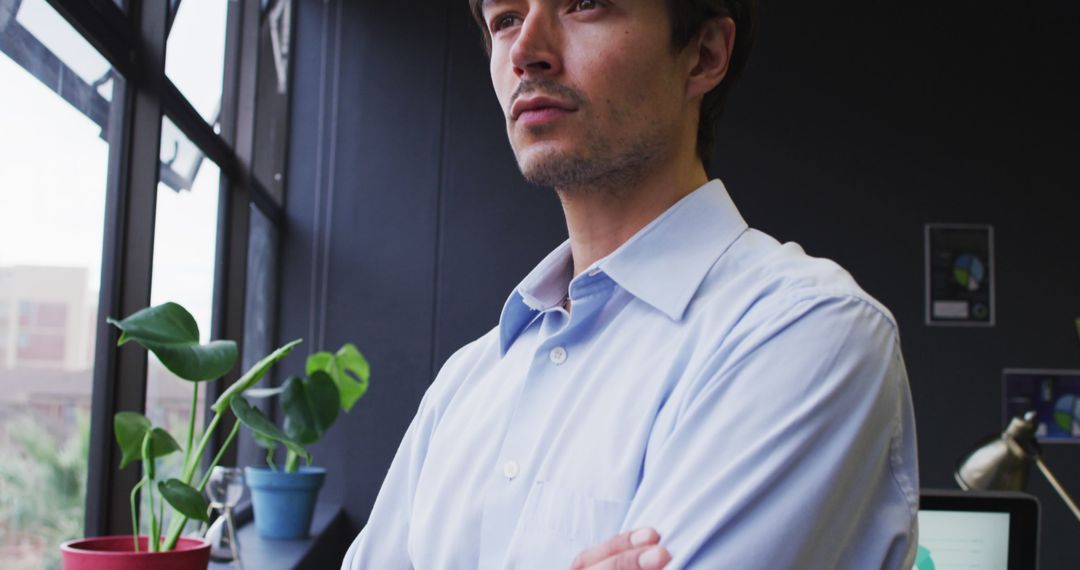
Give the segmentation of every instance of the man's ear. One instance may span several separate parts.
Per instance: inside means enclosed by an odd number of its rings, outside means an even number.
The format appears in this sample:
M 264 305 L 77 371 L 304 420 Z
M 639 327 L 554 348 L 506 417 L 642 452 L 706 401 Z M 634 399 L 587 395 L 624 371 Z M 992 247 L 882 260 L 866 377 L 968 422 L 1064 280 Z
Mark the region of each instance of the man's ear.
M 692 51 L 689 59 L 691 67 L 687 81 L 687 100 L 703 96 L 721 83 L 728 71 L 736 33 L 736 27 L 733 19 L 729 17 L 716 17 L 705 22 L 697 37 L 685 48 Z

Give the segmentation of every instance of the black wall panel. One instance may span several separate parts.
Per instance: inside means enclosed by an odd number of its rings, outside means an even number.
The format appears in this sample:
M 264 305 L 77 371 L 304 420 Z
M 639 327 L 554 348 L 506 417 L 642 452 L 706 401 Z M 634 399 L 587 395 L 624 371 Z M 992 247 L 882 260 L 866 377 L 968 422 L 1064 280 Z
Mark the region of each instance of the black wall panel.
M 354 342 L 368 356 L 374 372 L 370 391 L 314 450 L 315 461 L 329 470 L 321 499 L 346 505 L 353 526 L 362 525 L 397 445 L 430 381 L 436 242 L 445 61 L 445 12 L 420 1 L 386 3 L 331 0 L 299 2 L 287 210 L 289 223 L 283 253 L 279 339 L 305 338 L 305 344 L 281 369 L 303 369 L 303 355 L 314 349 L 336 350 L 343 342 Z
M 1022 6 L 1007 2 L 871 3 L 846 0 L 836 3 L 765 2 L 758 45 L 721 126 L 713 171 L 723 179 L 750 224 L 846 266 L 868 291 L 890 307 L 899 321 L 917 412 L 922 479 L 926 486 L 952 487 L 951 470 L 967 446 L 1002 427 L 1000 374 L 1003 366 L 1080 368 L 1080 347 L 1072 321 L 1080 312 L 1080 234 L 1074 230 L 1080 203 L 1074 169 L 1080 149 L 1078 8 L 1064 0 Z M 374 368 L 371 391 L 316 450 L 316 461 L 332 470 L 322 498 L 343 503 L 355 528 L 362 526 L 401 436 L 433 374 L 453 351 L 493 327 L 510 288 L 566 235 L 558 201 L 551 191 L 524 184 L 515 166 L 479 39 L 464 0 L 388 2 L 299 0 L 296 55 L 279 341 L 304 336 L 309 350 L 356 341 Z M 997 235 L 998 326 L 984 329 L 930 328 L 923 324 L 923 224 L 929 222 L 994 223 Z M 1044 503 L 1043 568 L 1068 568 L 1080 553 L 1073 538 L 1080 526 L 1034 472 L 1030 489 Z M 1080 494 L 1080 447 L 1048 447 L 1046 460 L 1069 488 Z

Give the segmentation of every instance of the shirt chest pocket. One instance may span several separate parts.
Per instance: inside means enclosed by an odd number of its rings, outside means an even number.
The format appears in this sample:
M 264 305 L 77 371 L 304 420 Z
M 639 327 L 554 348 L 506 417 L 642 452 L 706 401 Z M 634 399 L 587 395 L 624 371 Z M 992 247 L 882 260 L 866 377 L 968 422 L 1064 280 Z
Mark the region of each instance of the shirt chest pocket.
M 550 482 L 541 481 L 536 483 L 523 514 L 523 546 L 541 556 L 546 552 L 549 558 L 553 551 L 560 551 L 570 555 L 567 563 L 582 550 L 599 543 L 617 534 L 629 508 L 630 501 L 615 500 L 608 498 L 601 498 L 591 494 Z

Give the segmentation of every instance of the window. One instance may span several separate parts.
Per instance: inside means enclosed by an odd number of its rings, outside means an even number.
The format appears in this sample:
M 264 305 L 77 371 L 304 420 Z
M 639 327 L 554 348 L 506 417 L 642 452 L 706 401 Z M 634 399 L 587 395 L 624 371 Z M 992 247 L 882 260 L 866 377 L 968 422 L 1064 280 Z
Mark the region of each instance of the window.
M 115 329 L 104 324 L 105 316 L 121 317 L 149 303 L 176 300 L 194 312 L 203 337 L 251 338 L 253 346 L 271 343 L 275 270 L 260 261 L 247 287 L 228 288 L 229 279 L 244 280 L 250 260 L 271 258 L 281 229 L 287 100 L 289 16 L 293 0 L 192 1 L 144 2 L 138 19 L 126 13 L 124 0 L 0 0 L 0 126 L 0 282 L 0 559 L 5 567 L 56 567 L 59 541 L 84 534 L 125 534 L 131 532 L 126 497 L 139 475 L 132 467 L 118 472 L 111 417 L 119 410 L 142 410 L 160 424 L 174 424 L 191 409 L 190 385 L 169 375 L 156 361 L 117 357 Z M 255 135 L 272 141 L 270 154 L 236 146 L 238 124 L 251 125 Z M 258 67 L 274 63 L 266 86 Z M 200 412 L 213 394 L 206 394 L 195 404 Z M 244 10 L 258 11 L 259 18 L 243 18 Z M 246 322 L 257 329 L 245 335 Z
M 172 300 L 184 306 L 195 316 L 202 342 L 209 342 L 211 333 L 220 168 L 205 156 L 167 117 L 162 126 L 160 177 L 157 192 L 151 297 L 152 306 Z M 155 425 L 164 427 L 173 434 L 183 433 L 192 407 L 192 384 L 173 375 L 151 353 L 148 364 L 146 391 L 146 414 Z M 197 424 L 201 426 L 207 390 L 201 385 L 196 406 Z M 179 461 L 165 462 L 162 473 L 167 477 L 179 474 Z
M 277 295 L 276 279 L 278 267 L 278 231 L 272 222 L 257 208 L 251 206 L 250 213 L 251 222 L 247 264 L 247 275 L 245 299 L 244 352 L 241 359 L 243 368 L 247 370 L 275 348 L 273 340 L 274 320 Z
M 4 271 L 0 269 L 0 370 L 11 367 L 7 355 L 10 350 L 10 344 L 9 340 L 12 336 L 10 318 L 12 302 L 10 296 L 7 292 L 4 275 Z
M 223 1 L 189 1 L 175 2 L 167 44 L 165 66 L 166 74 L 207 123 L 213 125 L 219 122 L 222 100 L 227 2 Z
M 39 365 L 64 366 L 65 360 L 67 337 L 67 316 L 68 304 L 62 301 L 35 301 L 19 300 L 19 320 L 17 328 L 18 342 L 15 355 L 16 363 L 29 367 Z M 69 289 L 79 297 L 83 293 L 78 282 L 73 282 Z
M 101 268 L 109 145 L 107 127 L 113 92 L 124 80 L 45 0 L 0 3 L 0 80 L 4 95 L 0 111 L 0 232 L 0 316 L 0 559 L 6 567 L 58 567 L 57 542 L 82 535 L 92 371 L 93 329 Z
M 263 1 L 263 12 L 259 35 L 259 63 L 256 126 L 256 137 L 261 143 L 254 148 L 253 166 L 255 176 L 280 205 L 283 199 L 284 183 L 283 169 L 287 147 L 287 107 L 289 103 L 289 55 L 292 49 L 291 20 L 291 2 L 287 0 Z

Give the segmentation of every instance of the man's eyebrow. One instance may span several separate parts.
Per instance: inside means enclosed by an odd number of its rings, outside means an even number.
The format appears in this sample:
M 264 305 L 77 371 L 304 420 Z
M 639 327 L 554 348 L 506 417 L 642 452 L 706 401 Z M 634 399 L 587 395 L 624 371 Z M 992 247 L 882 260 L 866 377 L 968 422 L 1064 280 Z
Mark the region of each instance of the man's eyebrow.
M 509 2 L 512 0 L 482 0 L 480 7 L 482 11 L 486 9 L 494 7 L 500 4 L 504 4 Z

